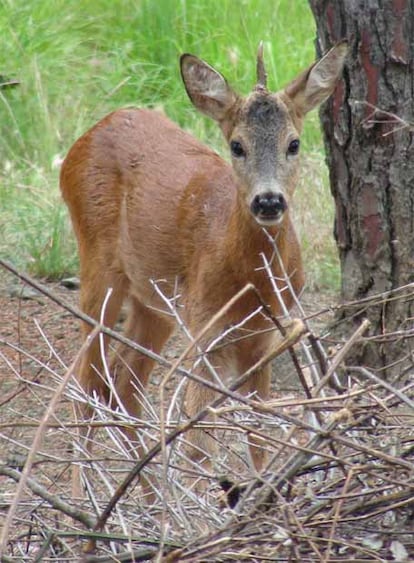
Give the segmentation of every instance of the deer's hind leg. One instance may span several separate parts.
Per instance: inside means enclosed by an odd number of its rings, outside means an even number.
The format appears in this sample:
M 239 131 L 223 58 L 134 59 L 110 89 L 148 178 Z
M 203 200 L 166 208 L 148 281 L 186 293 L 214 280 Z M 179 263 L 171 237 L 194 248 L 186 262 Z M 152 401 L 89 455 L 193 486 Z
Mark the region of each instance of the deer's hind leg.
M 81 277 L 80 304 L 83 312 L 97 321 L 101 320 L 106 327 L 113 328 L 118 318 L 127 288 L 127 280 L 120 274 L 102 275 L 102 271 L 97 264 L 94 270 L 94 260 L 88 260 L 88 270 Z M 97 394 L 101 399 L 107 401 L 109 396 L 107 384 L 105 380 L 104 362 L 108 347 L 109 338 L 105 336 L 101 339 L 97 335 L 90 344 L 80 360 L 76 375 L 81 388 L 89 395 Z M 86 424 L 93 415 L 93 409 L 85 397 L 84 401 L 77 401 L 74 406 L 75 418 L 80 425 L 79 432 L 79 443 L 84 451 L 91 454 L 94 430 Z M 80 471 L 80 467 L 75 464 L 72 475 L 72 496 L 77 497 L 82 496 L 82 491 Z M 88 337 L 94 327 L 83 321 L 82 326 L 82 333 L 84 340 Z M 110 297 L 108 292 L 109 288 L 113 288 Z

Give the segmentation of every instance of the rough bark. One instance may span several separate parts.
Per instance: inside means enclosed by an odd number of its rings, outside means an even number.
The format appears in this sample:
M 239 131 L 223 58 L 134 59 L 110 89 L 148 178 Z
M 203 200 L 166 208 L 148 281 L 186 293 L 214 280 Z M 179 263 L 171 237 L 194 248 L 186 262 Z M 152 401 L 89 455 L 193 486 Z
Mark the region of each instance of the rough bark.
M 342 275 L 342 297 L 347 302 L 391 290 L 414 281 L 414 145 L 413 141 L 414 77 L 414 0 L 309 0 L 316 20 L 318 37 L 317 43 L 320 54 L 343 37 L 349 40 L 349 53 L 343 79 L 332 99 L 320 110 L 325 138 L 332 193 L 335 200 L 336 216 L 334 231 L 339 251 Z M 413 324 L 414 306 L 410 299 L 391 300 L 363 312 L 372 322 L 372 333 L 378 334 L 407 329 Z M 367 346 L 358 352 L 357 361 L 380 369 L 410 351 L 410 341 L 404 337 L 387 343 Z

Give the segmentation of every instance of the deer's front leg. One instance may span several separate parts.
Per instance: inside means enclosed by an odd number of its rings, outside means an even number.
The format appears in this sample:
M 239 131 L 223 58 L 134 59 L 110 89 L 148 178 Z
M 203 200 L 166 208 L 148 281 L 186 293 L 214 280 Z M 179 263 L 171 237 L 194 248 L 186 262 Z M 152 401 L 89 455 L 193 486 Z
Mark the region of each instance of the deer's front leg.
M 185 436 L 187 442 L 186 453 L 192 462 L 197 463 L 201 463 L 205 469 L 211 470 L 212 466 L 212 461 L 216 458 L 218 449 L 213 427 L 205 430 L 198 428 L 192 428 Z M 218 396 L 215 392 L 205 385 L 189 380 L 186 391 L 185 410 L 189 419 L 194 417 Z M 197 373 L 203 378 L 210 381 L 212 380 L 207 368 L 204 368 Z M 214 415 L 208 415 L 208 417 L 204 417 L 202 421 L 214 423 L 215 419 Z
M 264 401 L 268 400 L 270 394 L 271 376 L 271 364 L 269 363 L 251 378 L 243 388 L 244 394 L 252 394 L 252 399 L 259 401 Z M 250 454 L 253 465 L 257 471 L 261 471 L 265 465 L 267 460 L 267 453 L 265 449 L 265 445 L 263 439 L 253 433 L 249 433 L 248 437 L 249 449 Z

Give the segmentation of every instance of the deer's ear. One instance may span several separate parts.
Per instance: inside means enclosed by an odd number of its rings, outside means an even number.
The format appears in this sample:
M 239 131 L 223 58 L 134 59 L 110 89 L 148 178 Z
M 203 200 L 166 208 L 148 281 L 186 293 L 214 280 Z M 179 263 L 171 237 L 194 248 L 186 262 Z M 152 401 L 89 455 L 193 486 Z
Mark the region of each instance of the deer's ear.
M 227 112 L 237 100 L 237 96 L 222 75 L 204 61 L 190 54 L 183 54 L 180 59 L 181 74 L 188 95 L 194 106 L 201 112 L 217 121 L 221 121 Z
M 300 113 L 304 114 L 316 107 L 331 95 L 342 73 L 348 45 L 346 41 L 342 41 L 329 50 L 321 59 L 304 71 L 285 88 L 285 92 L 293 101 Z

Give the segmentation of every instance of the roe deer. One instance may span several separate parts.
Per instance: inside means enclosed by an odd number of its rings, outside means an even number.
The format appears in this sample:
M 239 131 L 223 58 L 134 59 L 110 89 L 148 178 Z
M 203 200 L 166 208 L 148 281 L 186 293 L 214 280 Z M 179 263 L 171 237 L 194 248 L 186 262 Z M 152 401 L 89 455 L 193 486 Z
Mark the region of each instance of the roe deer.
M 300 294 L 304 280 L 299 244 L 289 214 L 289 202 L 297 180 L 299 165 L 299 138 L 305 114 L 326 99 L 333 91 L 341 73 L 346 52 L 346 43 L 339 43 L 279 92 L 271 93 L 266 86 L 266 76 L 260 47 L 257 62 L 257 84 L 247 97 L 238 96 L 219 72 L 193 55 L 185 54 L 181 57 L 181 75 L 190 100 L 198 110 L 217 121 L 230 148 L 231 165 L 159 112 L 146 109 L 122 109 L 109 114 L 76 141 L 63 163 L 60 181 L 63 197 L 69 208 L 79 247 L 82 311 L 98 320 L 108 288 L 114 288 L 105 311 L 105 325 L 113 328 L 125 297 L 131 300 L 125 335 L 158 354 L 171 334 L 175 324 L 164 301 L 154 287 L 153 281 L 162 280 L 163 293 L 170 296 L 179 288 L 182 318 L 194 336 L 223 305 L 248 283 L 252 283 L 275 316 L 283 312 L 263 267 L 263 255 L 268 261 L 277 284 L 284 287 L 283 270 L 289 275 L 291 288 Z M 236 340 L 209 353 L 210 362 L 223 379 L 243 373 L 268 351 L 275 339 L 273 326 L 264 315 L 254 315 L 242 328 L 251 337 Z M 135 388 L 145 388 L 154 360 L 121 345 L 111 368 L 119 398 L 128 412 L 139 416 L 140 402 Z M 103 378 L 97 374 L 103 371 L 98 339 L 94 339 L 82 361 L 78 373 L 79 384 L 89 393 L 95 391 L 108 401 L 110 395 Z M 238 324 L 258 307 L 256 295 L 245 294 L 210 331 L 207 344 L 230 326 Z M 189 380 L 186 395 L 186 412 L 191 417 L 212 399 L 212 391 Z M 270 385 L 270 365 L 252 377 L 242 391 L 266 400 Z M 190 455 L 197 460 L 213 450 L 212 437 L 201 430 L 194 430 L 190 436 Z M 256 468 L 263 466 L 263 454 L 253 439 L 250 450 Z M 292 306 L 293 297 L 288 289 L 283 294 L 286 309 Z M 90 414 L 87 408 L 78 406 L 78 414 L 85 419 Z M 201 362 L 198 373 L 205 378 L 211 377 Z M 85 338 L 92 328 L 83 323 Z M 274 243 L 278 249 L 280 260 L 274 258 Z

